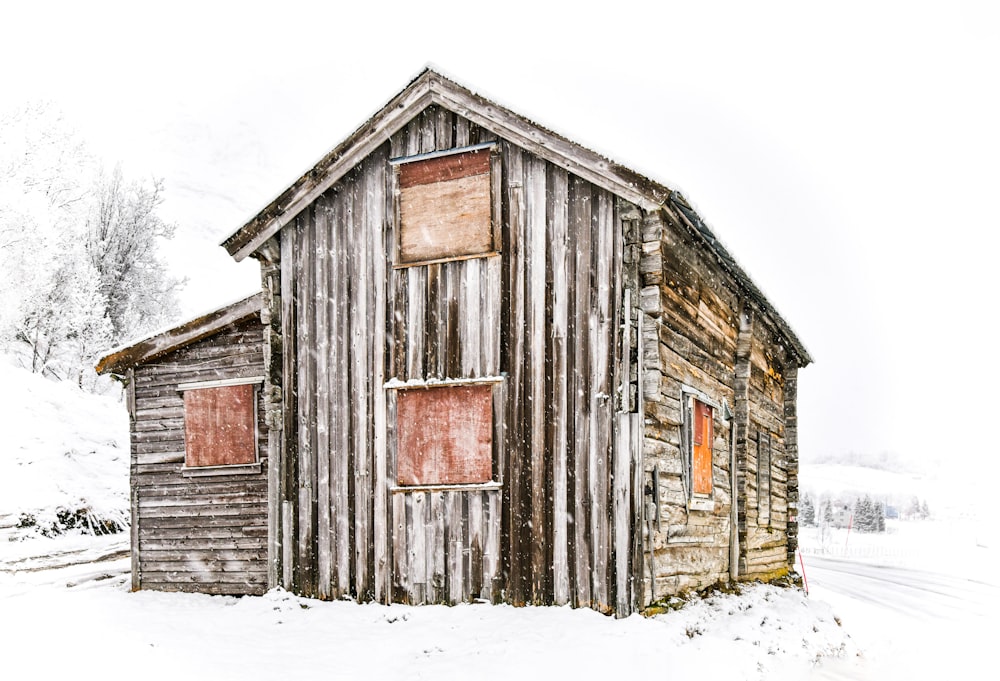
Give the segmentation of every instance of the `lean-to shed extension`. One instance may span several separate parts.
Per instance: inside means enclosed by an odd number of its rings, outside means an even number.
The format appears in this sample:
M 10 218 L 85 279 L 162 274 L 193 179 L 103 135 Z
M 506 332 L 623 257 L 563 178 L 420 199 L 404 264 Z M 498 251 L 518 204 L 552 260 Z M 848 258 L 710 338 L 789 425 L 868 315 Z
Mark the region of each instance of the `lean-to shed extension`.
M 681 589 L 732 579 L 769 578 L 786 573 L 795 550 L 797 486 L 796 371 L 812 360 L 794 333 L 682 196 L 427 70 L 223 244 L 236 259 L 255 257 L 262 267 L 270 463 L 269 582 L 310 596 L 418 603 L 484 600 L 514 603 L 565 604 L 626 615 Z
M 259 594 L 267 589 L 267 431 L 263 422 L 263 328 L 260 321 L 261 295 L 256 295 L 104 356 L 96 369 L 101 373 L 111 373 L 125 377 L 131 428 L 131 450 L 132 588 L 231 594 Z

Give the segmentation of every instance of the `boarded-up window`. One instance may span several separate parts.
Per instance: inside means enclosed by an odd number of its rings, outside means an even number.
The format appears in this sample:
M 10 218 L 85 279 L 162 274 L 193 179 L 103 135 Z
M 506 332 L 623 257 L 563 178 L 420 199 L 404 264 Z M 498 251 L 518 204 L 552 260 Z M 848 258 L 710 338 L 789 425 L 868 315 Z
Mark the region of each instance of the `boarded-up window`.
M 396 403 L 397 425 L 397 480 L 400 485 L 461 484 L 490 482 L 492 478 L 492 385 L 461 385 L 420 389 L 398 390 Z
M 692 490 L 695 494 L 711 495 L 713 490 L 712 477 L 712 451 L 714 439 L 713 430 L 713 408 L 698 399 L 694 399 L 692 434 L 692 475 L 693 479 Z
M 183 391 L 184 405 L 186 467 L 218 466 L 256 463 L 255 412 L 255 387 L 252 383 L 191 389 Z
M 400 195 L 400 221 L 399 263 L 412 263 L 484 254 L 494 250 L 491 197 L 490 148 L 401 163 L 398 167 Z
M 762 432 L 758 434 L 757 451 L 757 488 L 758 510 L 758 525 L 768 525 L 770 520 L 771 472 L 771 439 L 769 433 Z

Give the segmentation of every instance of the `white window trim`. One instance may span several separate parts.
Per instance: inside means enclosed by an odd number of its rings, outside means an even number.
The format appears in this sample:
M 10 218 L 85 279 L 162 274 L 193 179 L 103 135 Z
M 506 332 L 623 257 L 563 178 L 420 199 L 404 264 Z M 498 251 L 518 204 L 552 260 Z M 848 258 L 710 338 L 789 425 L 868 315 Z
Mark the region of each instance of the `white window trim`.
M 176 389 L 179 392 L 190 390 L 209 388 L 233 386 L 251 384 L 263 384 L 266 379 L 262 376 L 256 377 L 247 377 L 227 379 L 221 379 L 206 381 L 192 382 L 179 384 Z

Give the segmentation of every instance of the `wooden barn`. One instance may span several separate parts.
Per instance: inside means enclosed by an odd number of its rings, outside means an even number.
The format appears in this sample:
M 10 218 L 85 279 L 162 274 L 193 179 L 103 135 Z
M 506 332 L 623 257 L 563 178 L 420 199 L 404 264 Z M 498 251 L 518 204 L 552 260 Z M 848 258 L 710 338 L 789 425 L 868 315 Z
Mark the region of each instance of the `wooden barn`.
M 796 371 L 812 361 L 799 339 L 682 196 L 482 97 L 428 69 L 222 245 L 238 260 L 252 256 L 262 265 L 262 298 L 218 313 L 159 338 L 149 350 L 127 349 L 102 361 L 101 370 L 131 374 L 135 586 L 254 593 L 273 585 L 315 598 L 414 603 L 494 602 L 573 605 L 625 616 L 679 591 L 732 580 L 773 578 L 788 573 L 797 542 Z M 253 455 L 229 453 L 251 433 L 231 434 L 229 416 L 250 424 L 244 401 L 254 402 Z

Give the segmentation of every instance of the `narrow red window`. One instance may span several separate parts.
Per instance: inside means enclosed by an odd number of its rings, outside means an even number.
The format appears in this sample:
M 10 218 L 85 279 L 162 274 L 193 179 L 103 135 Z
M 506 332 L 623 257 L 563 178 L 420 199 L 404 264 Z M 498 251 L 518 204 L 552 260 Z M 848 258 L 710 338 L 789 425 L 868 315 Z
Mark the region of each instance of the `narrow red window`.
M 400 485 L 466 484 L 489 482 L 492 478 L 492 385 L 461 385 L 429 388 L 398 390 L 397 395 L 397 480 Z
M 187 467 L 217 466 L 254 463 L 256 459 L 256 443 L 254 417 L 255 386 L 251 384 L 188 389 L 184 393 L 185 445 Z
M 694 412 L 692 462 L 693 493 L 710 495 L 713 489 L 712 478 L 712 448 L 714 439 L 713 430 L 713 408 L 696 399 L 694 403 Z
M 470 151 L 399 164 L 400 222 L 399 262 L 412 263 L 484 254 L 494 250 L 490 180 L 490 149 Z

